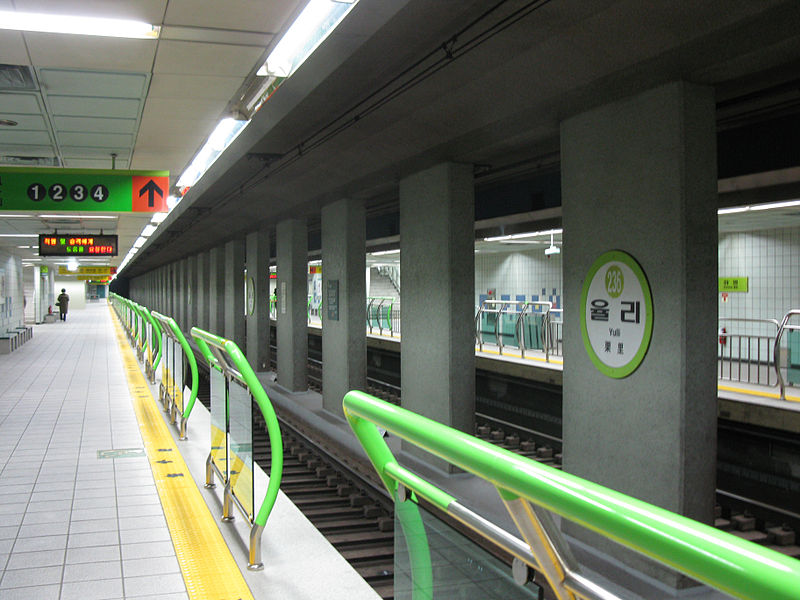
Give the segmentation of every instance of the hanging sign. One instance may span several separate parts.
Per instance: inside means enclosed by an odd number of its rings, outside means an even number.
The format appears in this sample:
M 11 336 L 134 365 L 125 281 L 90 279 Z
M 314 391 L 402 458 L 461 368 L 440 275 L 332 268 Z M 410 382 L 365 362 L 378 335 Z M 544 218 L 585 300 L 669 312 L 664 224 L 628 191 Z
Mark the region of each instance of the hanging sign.
M 169 171 L 137 171 L 43 168 L 26 168 L 0 167 L 0 210 L 31 211 L 140 212 L 168 212 L 167 201 L 169 189 Z
M 653 324 L 653 308 L 651 291 L 646 276 L 637 261 L 625 252 L 616 250 L 604 253 L 593 263 L 584 282 L 581 303 L 581 329 L 584 345 L 589 356 L 599 371 L 610 377 L 617 378 L 626 377 L 635 371 L 644 359 L 650 344 Z
M 67 267 L 63 266 L 59 266 L 58 271 L 58 275 L 110 275 L 116 273 L 117 267 L 109 266 L 78 266 L 76 270 L 71 270 Z
M 117 256 L 118 240 L 118 235 L 81 235 L 39 234 L 39 256 Z
M 720 277 L 718 280 L 718 284 L 719 292 L 740 292 L 747 293 L 748 289 L 749 277 Z

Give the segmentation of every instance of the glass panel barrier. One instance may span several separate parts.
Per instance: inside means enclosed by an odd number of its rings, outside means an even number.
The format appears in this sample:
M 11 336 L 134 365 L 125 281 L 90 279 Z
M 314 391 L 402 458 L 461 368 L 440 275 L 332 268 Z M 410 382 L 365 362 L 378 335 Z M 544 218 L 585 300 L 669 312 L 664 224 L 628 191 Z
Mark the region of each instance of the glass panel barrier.
M 395 514 L 394 600 L 410 600 L 421 596 L 436 600 L 542 600 L 544 590 L 531 581 L 523 586 L 515 583 L 510 568 L 467 537 L 456 531 L 424 509 L 419 509 L 422 527 L 410 534 L 419 538 L 423 537 L 428 546 L 431 566 L 431 585 L 426 594 L 419 588 L 415 589 L 409 544 L 420 543 L 421 539 L 413 540 L 406 539 L 408 534 L 401 524 L 399 513 Z
M 230 452 L 231 456 L 230 475 L 231 488 L 235 496 L 240 502 L 248 517 L 252 521 L 254 517 L 254 494 L 252 425 L 253 421 L 252 408 L 252 397 L 244 385 L 235 380 L 230 382 L 228 396 L 230 415 Z
M 170 394 L 173 404 L 172 422 L 175 423 L 175 409 L 182 415 L 184 410 L 183 403 L 184 361 L 184 354 L 178 339 L 171 340 L 173 350 L 172 354 L 173 358 L 173 372 L 172 385 Z
M 211 407 L 210 415 L 211 431 L 211 447 L 210 458 L 216 466 L 223 480 L 228 481 L 228 459 L 227 438 L 226 397 L 227 393 L 225 377 L 221 371 L 215 368 L 210 368 L 210 385 Z

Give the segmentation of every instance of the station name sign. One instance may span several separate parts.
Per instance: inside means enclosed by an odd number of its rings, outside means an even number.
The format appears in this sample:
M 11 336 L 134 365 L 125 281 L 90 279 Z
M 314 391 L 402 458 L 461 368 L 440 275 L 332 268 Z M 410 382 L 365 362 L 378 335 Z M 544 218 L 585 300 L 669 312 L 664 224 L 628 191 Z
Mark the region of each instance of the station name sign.
M 118 235 L 74 235 L 52 234 L 39 234 L 39 256 L 118 256 Z
M 24 168 L 0 167 L 0 211 L 60 211 L 111 212 L 168 212 L 167 201 L 169 186 L 169 171 L 134 171 L 46 168 Z

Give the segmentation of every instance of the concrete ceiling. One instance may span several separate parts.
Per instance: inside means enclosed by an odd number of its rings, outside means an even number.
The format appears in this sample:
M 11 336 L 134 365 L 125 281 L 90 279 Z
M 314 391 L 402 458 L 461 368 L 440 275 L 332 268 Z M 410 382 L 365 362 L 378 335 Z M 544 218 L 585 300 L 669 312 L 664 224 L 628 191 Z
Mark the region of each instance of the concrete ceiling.
M 0 30 L 0 63 L 7 65 L 4 78 L 0 67 L 0 118 L 18 122 L 16 127 L 0 127 L 0 166 L 54 165 L 69 168 L 111 169 L 113 152 L 117 169 L 170 170 L 172 185 L 212 131 L 245 81 L 262 64 L 274 36 L 286 28 L 302 4 L 302 0 L 68 0 L 0 0 L 0 10 L 132 19 L 162 26 L 159 40 L 139 40 L 92 36 L 20 32 Z M 119 213 L 114 220 L 102 220 L 105 232 L 120 234 L 120 256 L 109 263 L 117 266 L 150 217 Z M 7 219 L 0 214 L 0 234 L 52 232 L 50 221 L 38 219 Z M 94 232 L 101 220 L 61 221 L 59 231 Z M 0 237 L 0 245 L 29 256 L 35 256 L 15 238 Z
M 752 107 L 741 98 L 760 97 L 759 110 L 769 111 L 778 100 L 760 93 L 795 80 L 800 69 L 800 4 L 793 0 L 691 0 L 643 5 L 640 0 L 509 0 L 495 4 L 479 0 L 361 0 L 339 27 L 261 109 L 241 135 L 185 197 L 125 270 L 130 277 L 290 216 L 317 217 L 320 206 L 349 194 L 391 206 L 401 177 L 446 159 L 476 164 L 481 173 L 498 173 L 515 164 L 535 165 L 542 156 L 558 156 L 560 121 L 572 114 L 675 78 L 714 86 L 726 120 L 735 119 Z M 19 120 L 18 128 L 0 128 L 0 156 L 40 156 L 56 159 L 65 166 L 110 167 L 110 152 L 117 152 L 118 168 L 169 169 L 174 183 L 247 78 L 261 64 L 270 43 L 300 9 L 303 0 L 0 0 L 0 9 L 138 18 L 164 27 L 159 41 L 0 32 L 2 62 L 32 67 L 34 90 L 0 91 L 0 117 Z M 119 241 L 122 255 L 144 225 L 123 214 L 117 223 L 130 226 L 132 238 Z M 779 101 L 796 111 L 800 92 L 790 86 Z M 38 231 L 44 226 L 34 220 L 27 225 Z M 1 219 L 0 234 L 11 224 Z
M 718 101 L 731 103 L 774 85 L 796 79 L 800 60 L 800 2 L 773 0 L 682 1 L 644 6 L 639 0 L 570 0 L 530 2 L 510 0 L 487 14 L 487 2 L 475 0 L 409 0 L 394 4 L 388 14 L 384 3 L 362 0 L 326 43 L 267 102 L 250 125 L 176 208 L 162 228 L 125 271 L 131 276 L 291 216 L 316 216 L 321 205 L 349 194 L 369 199 L 395 196 L 398 178 L 443 160 L 474 163 L 490 170 L 558 151 L 559 123 L 567 116 L 663 82 L 679 79 L 715 86 Z M 796 104 L 800 96 L 795 89 L 790 100 Z

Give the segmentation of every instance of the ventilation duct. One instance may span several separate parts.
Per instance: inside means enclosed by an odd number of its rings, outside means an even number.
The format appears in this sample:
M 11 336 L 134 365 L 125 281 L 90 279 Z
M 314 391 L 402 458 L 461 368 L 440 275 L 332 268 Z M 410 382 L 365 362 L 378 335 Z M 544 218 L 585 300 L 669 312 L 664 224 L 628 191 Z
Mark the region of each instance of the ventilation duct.
M 30 67 L 21 65 L 16 65 L 0 64 L 0 90 L 27 91 L 36 91 L 37 87 Z

